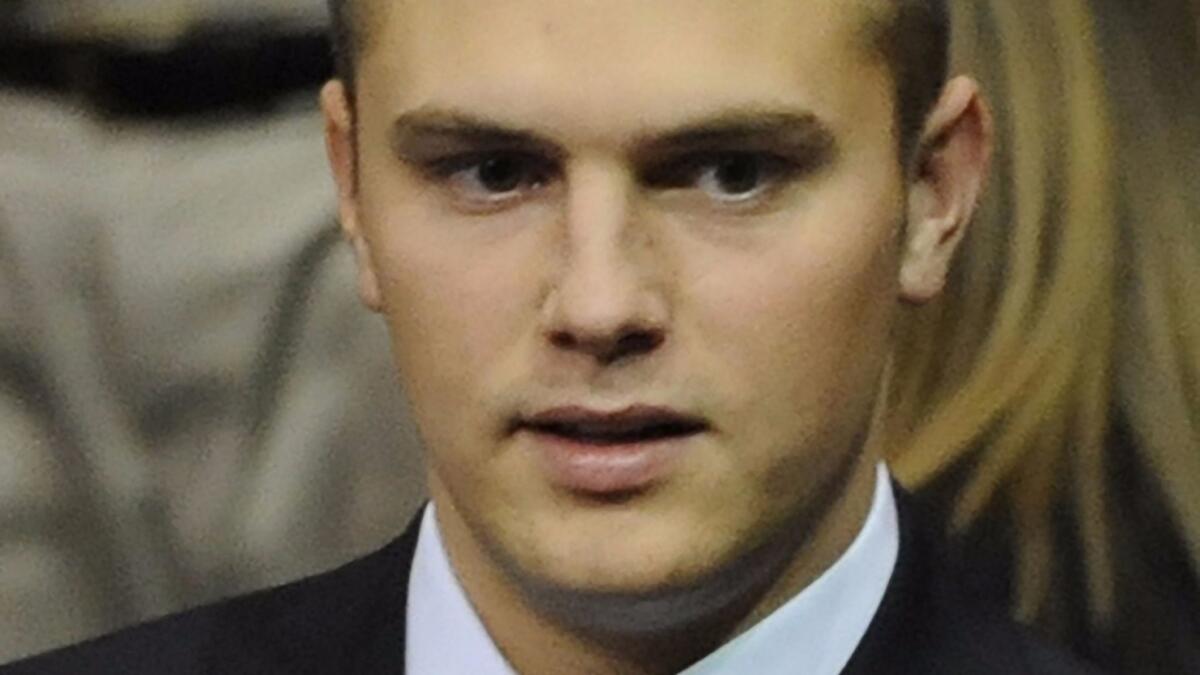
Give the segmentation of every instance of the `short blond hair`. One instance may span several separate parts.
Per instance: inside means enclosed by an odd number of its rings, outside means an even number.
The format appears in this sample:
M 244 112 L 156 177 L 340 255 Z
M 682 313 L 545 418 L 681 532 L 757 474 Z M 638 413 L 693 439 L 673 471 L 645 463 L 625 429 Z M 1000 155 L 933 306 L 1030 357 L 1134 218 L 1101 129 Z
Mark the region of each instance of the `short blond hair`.
M 880 6 L 872 11 L 867 23 L 868 41 L 893 72 L 895 81 L 897 134 L 901 145 L 901 156 L 908 158 L 915 147 L 926 116 L 936 102 L 948 76 L 950 24 L 947 0 L 873 0 L 871 4 Z M 336 75 L 345 85 L 353 100 L 357 61 L 361 55 L 367 35 L 365 27 L 369 22 L 367 0 L 328 0 Z

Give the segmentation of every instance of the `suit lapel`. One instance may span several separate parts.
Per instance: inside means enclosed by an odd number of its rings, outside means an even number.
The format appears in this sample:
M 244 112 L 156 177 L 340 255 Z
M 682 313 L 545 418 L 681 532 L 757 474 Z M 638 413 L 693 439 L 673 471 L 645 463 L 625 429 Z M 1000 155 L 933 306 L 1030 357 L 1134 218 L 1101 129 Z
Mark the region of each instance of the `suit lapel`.
M 392 673 L 403 674 L 405 670 L 408 589 L 421 519 L 425 510 L 424 506 L 417 512 L 402 535 L 380 553 L 375 570 L 378 580 L 373 590 L 377 595 L 374 614 L 369 622 L 370 628 L 363 644 L 358 647 L 359 658 L 355 659 L 356 667 L 347 671 L 355 673 Z
M 936 604 L 929 595 L 927 549 L 928 543 L 917 525 L 912 499 L 898 484 L 894 484 L 900 528 L 900 546 L 895 569 L 879 608 L 867 631 L 844 670 L 842 675 L 877 675 L 918 672 L 936 675 L 943 672 L 940 667 L 932 664 L 933 670 L 920 670 L 915 664 L 924 663 L 923 655 L 929 653 L 935 625 L 934 608 Z

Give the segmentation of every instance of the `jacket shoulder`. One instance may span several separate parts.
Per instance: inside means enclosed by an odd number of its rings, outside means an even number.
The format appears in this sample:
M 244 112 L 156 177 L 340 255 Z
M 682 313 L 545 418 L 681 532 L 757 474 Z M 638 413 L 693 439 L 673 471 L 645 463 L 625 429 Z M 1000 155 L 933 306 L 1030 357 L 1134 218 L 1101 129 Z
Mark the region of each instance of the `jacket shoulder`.
M 1101 672 L 1008 618 L 995 598 L 976 597 L 959 583 L 959 570 L 950 561 L 941 542 L 922 522 L 923 515 L 908 494 L 897 488 L 897 501 L 901 530 L 900 554 L 883 600 L 872 623 L 845 671 L 847 675 L 1013 675 L 1097 675 Z
M 955 603 L 964 603 L 951 610 L 944 610 L 946 618 L 956 623 L 952 626 L 943 626 L 938 644 L 930 653 L 939 655 L 937 659 L 949 663 L 959 663 L 962 669 L 953 672 L 987 675 L 1006 675 L 1012 673 L 1021 673 L 1029 675 L 1100 675 L 1101 671 L 1075 657 L 1072 653 L 1045 640 L 1029 629 L 999 615 L 969 609 L 968 600 L 960 597 Z
M 169 673 L 173 675 L 311 673 L 350 672 L 350 665 L 380 629 L 402 624 L 416 530 L 410 526 L 409 531 L 383 549 L 331 571 L 274 588 L 263 590 L 139 625 L 114 634 L 0 667 L 0 675 L 63 675 L 96 672 L 136 675 Z

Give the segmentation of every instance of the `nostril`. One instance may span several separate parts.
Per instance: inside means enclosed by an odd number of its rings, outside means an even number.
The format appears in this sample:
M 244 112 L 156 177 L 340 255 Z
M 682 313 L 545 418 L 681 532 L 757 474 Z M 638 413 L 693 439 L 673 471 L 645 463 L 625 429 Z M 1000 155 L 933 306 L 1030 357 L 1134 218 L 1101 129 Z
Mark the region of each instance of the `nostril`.
M 585 353 L 606 364 L 652 352 L 664 342 L 665 336 L 662 330 L 638 328 L 632 328 L 605 335 L 582 335 L 574 331 L 558 330 L 549 333 L 548 340 L 556 349 Z
M 663 332 L 655 330 L 637 330 L 624 333 L 610 345 L 610 348 L 597 355 L 602 362 L 609 364 L 647 354 L 658 348 L 663 342 Z
M 573 335 L 566 331 L 554 331 L 550 336 L 550 341 L 552 345 L 560 349 L 569 350 L 574 350 L 578 348 L 579 340 Z
M 617 342 L 615 352 L 620 356 L 650 352 L 660 346 L 663 341 L 662 331 L 640 330 L 622 336 Z

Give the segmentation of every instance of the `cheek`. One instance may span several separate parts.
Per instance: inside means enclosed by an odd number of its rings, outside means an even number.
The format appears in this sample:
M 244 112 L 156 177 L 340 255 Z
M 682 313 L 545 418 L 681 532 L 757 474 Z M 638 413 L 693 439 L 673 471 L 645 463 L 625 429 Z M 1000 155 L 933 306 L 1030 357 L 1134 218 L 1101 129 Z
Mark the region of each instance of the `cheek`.
M 701 281 L 697 286 L 697 301 L 705 307 L 702 334 L 733 388 L 734 400 L 745 402 L 751 412 L 740 416 L 745 419 L 761 414 L 777 416 L 819 431 L 823 419 L 854 415 L 875 393 L 877 380 L 887 354 L 890 325 L 895 308 L 898 257 L 895 231 L 898 209 L 891 200 L 871 208 L 844 201 L 844 208 L 815 210 L 781 229 L 782 234 L 725 265 L 726 272 Z M 769 402 L 787 402 L 774 410 Z
M 392 337 L 394 356 L 418 422 L 431 446 L 444 447 L 429 436 L 453 436 L 475 426 L 471 416 L 487 412 L 477 398 L 488 390 L 486 379 L 503 370 L 502 359 L 511 358 L 533 323 L 530 311 L 535 306 L 541 265 L 529 229 L 513 229 L 502 223 L 449 219 L 417 198 L 407 200 L 397 196 L 372 208 L 370 233 L 373 260 L 383 296 L 384 312 Z

